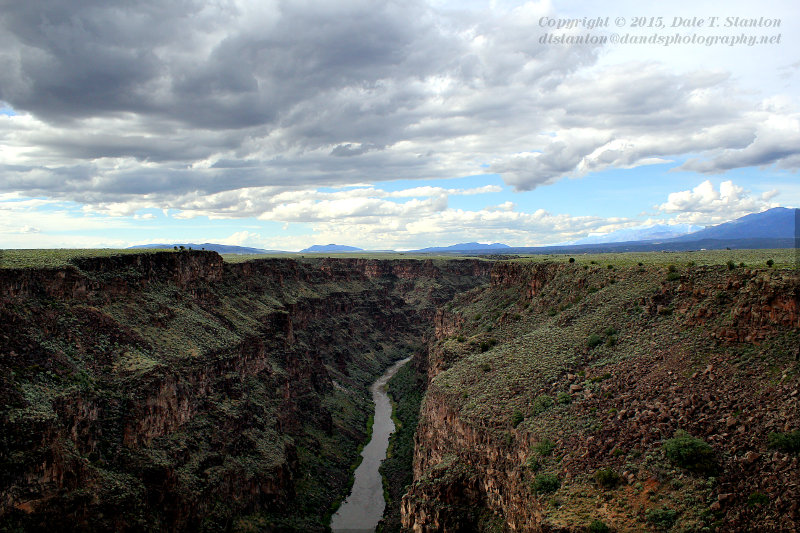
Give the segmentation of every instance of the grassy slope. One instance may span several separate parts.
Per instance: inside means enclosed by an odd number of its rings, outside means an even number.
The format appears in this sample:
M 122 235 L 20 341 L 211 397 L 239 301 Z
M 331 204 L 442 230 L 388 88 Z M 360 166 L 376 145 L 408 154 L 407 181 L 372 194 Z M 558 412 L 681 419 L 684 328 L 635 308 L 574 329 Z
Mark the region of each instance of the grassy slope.
M 713 527 L 724 515 L 710 507 L 718 495 L 739 484 L 737 499 L 782 488 L 778 485 L 752 483 L 745 489 L 737 479 L 737 457 L 751 451 L 767 455 L 767 433 L 799 425 L 797 405 L 775 401 L 785 382 L 790 388 L 800 380 L 800 368 L 791 354 L 799 339 L 797 330 L 780 330 L 761 343 L 721 344 L 710 337 L 710 330 L 731 323 L 731 302 L 737 298 L 736 290 L 718 291 L 715 286 L 724 287 L 729 274 L 744 273 L 744 269 L 717 268 L 701 280 L 713 290 L 699 302 L 687 301 L 687 315 L 672 313 L 682 298 L 678 287 L 689 273 L 688 261 L 724 263 L 730 260 L 763 265 L 769 257 L 781 264 L 791 259 L 775 251 L 720 252 L 707 253 L 639 254 L 579 258 L 577 263 L 559 270 L 532 301 L 525 299 L 522 287 L 490 288 L 459 296 L 449 309 L 466 320 L 456 335 L 442 340 L 436 349 L 454 364 L 432 381 L 429 392 L 445 398 L 461 419 L 512 445 L 523 433 L 536 442 L 548 439 L 555 443 L 555 452 L 539 457 L 533 449 L 527 454 L 534 464 L 527 474 L 533 488 L 537 475 L 552 474 L 567 480 L 555 494 L 537 496 L 545 508 L 544 522 L 562 526 L 586 525 L 599 516 L 621 528 L 633 530 L 655 527 L 654 509 L 671 509 L 680 528 Z M 726 471 L 719 478 L 690 475 L 666 461 L 661 445 L 679 427 L 711 439 Z M 689 413 L 677 403 L 654 435 L 648 435 L 653 419 L 619 420 L 617 412 L 635 410 L 637 417 L 658 403 L 676 400 L 665 390 L 682 386 L 685 394 L 719 394 L 725 399 L 711 402 L 712 412 L 676 419 Z M 596 485 L 592 475 L 603 466 L 632 476 L 633 481 L 617 491 L 607 491 Z M 764 422 L 749 420 L 747 439 L 735 440 L 713 416 L 736 419 L 749 409 Z M 657 312 L 646 313 L 640 304 L 665 288 L 679 295 Z M 759 503 L 733 520 L 753 520 L 760 510 L 775 521 L 776 507 L 771 510 Z M 684 320 L 704 306 L 711 310 L 711 319 L 700 325 Z M 700 383 L 709 364 L 717 367 L 717 383 Z M 778 277 L 792 274 L 768 269 L 765 275 Z M 678 265 L 672 278 L 665 265 Z M 570 392 L 571 385 L 580 385 L 580 392 Z M 794 475 L 780 483 L 795 483 Z M 775 466 L 779 476 L 789 475 Z

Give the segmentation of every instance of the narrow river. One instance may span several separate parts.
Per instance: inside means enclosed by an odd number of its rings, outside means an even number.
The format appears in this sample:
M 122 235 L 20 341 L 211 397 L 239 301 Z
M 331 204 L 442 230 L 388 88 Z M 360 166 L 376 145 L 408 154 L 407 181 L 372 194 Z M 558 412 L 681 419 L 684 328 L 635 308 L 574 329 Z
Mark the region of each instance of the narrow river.
M 382 480 L 378 469 L 381 463 L 385 459 L 390 435 L 396 429 L 391 417 L 392 412 L 391 403 L 385 389 L 387 382 L 412 358 L 407 358 L 396 363 L 385 372 L 370 388 L 375 406 L 374 420 L 371 439 L 361 453 L 363 460 L 354 473 L 354 482 L 351 493 L 333 516 L 331 522 L 331 527 L 334 532 L 347 533 L 374 532 L 376 527 L 382 516 L 385 508 Z

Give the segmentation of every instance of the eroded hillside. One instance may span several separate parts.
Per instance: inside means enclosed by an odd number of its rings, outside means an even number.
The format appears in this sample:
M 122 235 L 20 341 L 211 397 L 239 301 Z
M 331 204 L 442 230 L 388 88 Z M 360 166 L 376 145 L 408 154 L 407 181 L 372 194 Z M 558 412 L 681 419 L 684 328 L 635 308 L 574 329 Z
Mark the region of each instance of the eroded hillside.
M 800 280 L 796 271 L 719 266 L 683 267 L 581 265 L 562 263 L 501 262 L 495 265 L 490 286 L 459 295 L 435 316 L 436 335 L 428 354 L 428 390 L 423 403 L 414 456 L 414 482 L 402 502 L 402 524 L 416 531 L 795 531 L 800 523 L 800 370 Z
M 60 530 L 232 530 L 255 531 L 284 530 L 322 531 L 335 502 L 345 495 L 370 410 L 367 386 L 388 363 L 423 347 L 437 306 L 488 280 L 489 262 L 334 259 L 305 260 L 275 259 L 227 264 L 214 252 L 185 252 L 74 259 L 74 267 L 0 270 L 0 423 L 0 529 L 49 530 L 58 523 Z

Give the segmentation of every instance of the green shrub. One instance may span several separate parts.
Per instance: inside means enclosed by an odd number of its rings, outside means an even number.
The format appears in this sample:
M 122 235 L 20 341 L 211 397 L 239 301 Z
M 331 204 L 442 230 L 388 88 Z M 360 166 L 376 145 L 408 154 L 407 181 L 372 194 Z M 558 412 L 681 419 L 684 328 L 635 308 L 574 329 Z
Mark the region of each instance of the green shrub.
M 548 315 L 551 316 L 551 317 L 556 315 L 558 311 L 557 310 L 557 309 L 553 307 L 548 310 Z
M 566 404 L 570 404 L 572 400 L 571 396 L 568 392 L 564 391 L 563 391 L 558 394 L 557 399 L 557 403 L 564 405 Z
M 735 264 L 732 260 L 728 260 L 726 264 L 729 270 L 733 270 L 735 268 Z
M 591 349 L 603 343 L 603 338 L 599 335 L 595 334 L 591 334 L 587 340 L 587 347 Z
M 771 259 L 770 259 L 766 261 L 766 265 L 771 268 L 772 267 L 774 266 L 774 261 Z
M 669 272 L 666 278 L 667 281 L 676 281 L 681 279 L 681 277 L 680 273 L 676 272 Z
M 535 416 L 540 414 L 547 410 L 555 404 L 552 397 L 548 395 L 540 395 L 535 398 L 532 405 L 532 414 Z
M 663 508 L 661 509 L 648 509 L 645 514 L 646 520 L 657 528 L 664 530 L 669 530 L 675 523 L 677 514 L 675 510 L 667 508 Z
M 759 506 L 767 505 L 770 501 L 768 496 L 760 492 L 753 492 L 748 499 L 748 506 L 751 508 Z
M 770 433 L 768 436 L 768 444 L 770 448 L 777 449 L 786 453 L 791 453 L 800 454 L 800 430 L 788 433 Z
M 587 531 L 590 533 L 610 533 L 610 528 L 603 522 L 599 520 L 595 519 L 589 524 Z
M 606 344 L 608 347 L 612 347 L 616 345 L 617 343 L 617 337 L 615 336 L 609 336 L 606 340 Z
M 575 262 L 575 258 L 574 257 L 570 257 L 569 259 L 569 263 L 573 263 Z
M 707 443 L 701 439 L 694 437 L 682 430 L 678 430 L 673 438 L 667 440 L 663 446 L 667 458 L 674 464 L 678 466 L 697 473 L 712 473 L 716 468 L 716 463 L 712 447 Z
M 533 485 L 534 492 L 541 494 L 554 492 L 558 490 L 561 484 L 560 478 L 554 474 L 543 473 L 536 476 Z
M 541 464 L 539 460 L 536 456 L 532 455 L 528 459 L 526 463 L 527 467 L 533 472 L 537 472 L 541 467 Z
M 672 273 L 676 272 L 676 266 L 671 264 L 671 265 L 668 266 L 668 272 Z
M 545 438 L 533 445 L 532 450 L 539 456 L 544 457 L 548 456 L 552 454 L 555 448 L 555 443 L 548 439 L 549 438 Z
M 617 330 L 612 326 L 609 326 L 603 331 L 604 335 L 609 336 L 615 335 L 617 334 Z
M 516 409 L 515 409 L 512 414 L 511 420 L 512 426 L 516 428 L 524 419 L 525 418 L 523 414 L 520 410 Z
M 597 484 L 604 488 L 609 488 L 607 489 L 615 488 L 620 483 L 621 479 L 620 475 L 616 471 L 611 468 L 603 468 L 596 471 L 594 477 Z
M 602 374 L 591 377 L 589 380 L 592 383 L 596 383 L 602 381 L 603 381 L 612 377 L 611 373 L 607 372 Z
M 496 345 L 497 344 L 497 340 L 493 338 L 486 340 L 480 342 L 479 347 L 481 352 L 485 352 Z M 490 331 L 487 327 L 487 332 Z
M 490 364 L 484 362 L 480 364 L 480 368 L 483 372 L 487 373 L 491 371 L 492 369 Z

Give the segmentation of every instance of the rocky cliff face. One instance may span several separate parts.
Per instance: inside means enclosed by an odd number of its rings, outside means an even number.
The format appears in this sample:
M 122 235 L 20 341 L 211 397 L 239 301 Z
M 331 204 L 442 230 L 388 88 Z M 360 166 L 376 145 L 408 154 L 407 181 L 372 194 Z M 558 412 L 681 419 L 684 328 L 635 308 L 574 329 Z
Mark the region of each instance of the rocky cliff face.
M 430 343 L 428 357 L 429 389 L 423 402 L 414 460 L 415 482 L 402 500 L 403 525 L 412 531 L 579 531 L 606 526 L 615 531 L 754 531 L 795 531 L 800 520 L 800 367 L 797 360 L 800 343 L 800 280 L 796 272 L 717 267 L 607 269 L 592 265 L 497 263 L 491 274 L 491 286 L 454 299 L 453 305 L 435 315 L 436 338 Z M 700 470 L 668 453 L 672 442 L 688 457 L 709 445 L 710 465 Z M 705 443 L 687 438 L 672 440 L 680 430 Z
M 0 528 L 35 530 L 57 523 L 76 530 L 322 530 L 333 503 L 344 495 L 359 443 L 364 440 L 369 404 L 367 385 L 389 362 L 417 349 L 428 334 L 435 306 L 488 280 L 489 263 L 478 261 L 387 261 L 332 259 L 304 261 L 281 259 L 225 264 L 216 253 L 195 251 L 77 260 L 74 268 L 43 270 L 0 270 L 0 423 Z

